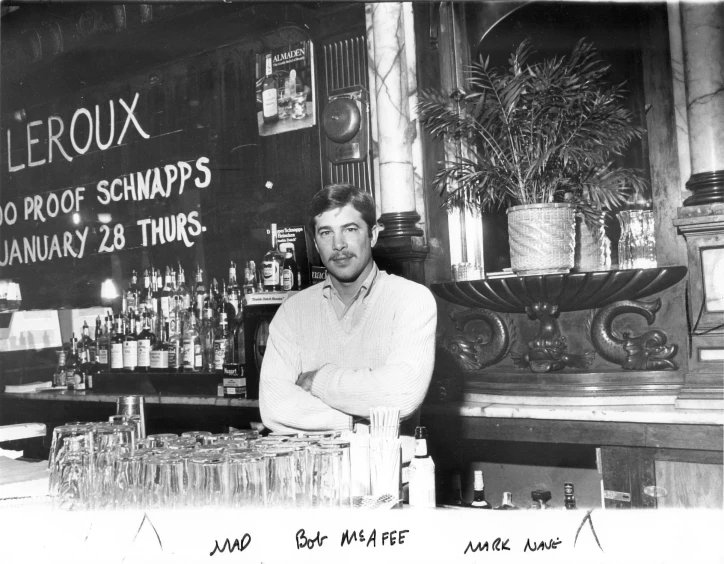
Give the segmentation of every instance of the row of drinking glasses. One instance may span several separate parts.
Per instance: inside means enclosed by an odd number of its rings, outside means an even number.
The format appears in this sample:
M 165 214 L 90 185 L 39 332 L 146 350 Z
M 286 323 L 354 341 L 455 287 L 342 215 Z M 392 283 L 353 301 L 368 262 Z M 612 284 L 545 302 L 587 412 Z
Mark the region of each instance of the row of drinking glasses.
M 49 460 L 50 488 L 56 507 L 70 509 L 165 508 L 219 506 L 232 507 L 338 507 L 350 505 L 350 444 L 332 434 L 307 436 L 280 436 L 260 437 L 256 431 L 238 431 L 228 434 L 214 434 L 202 431 L 173 434 L 150 435 L 145 439 L 136 440 L 136 428 L 123 422 L 72 424 L 55 428 Z

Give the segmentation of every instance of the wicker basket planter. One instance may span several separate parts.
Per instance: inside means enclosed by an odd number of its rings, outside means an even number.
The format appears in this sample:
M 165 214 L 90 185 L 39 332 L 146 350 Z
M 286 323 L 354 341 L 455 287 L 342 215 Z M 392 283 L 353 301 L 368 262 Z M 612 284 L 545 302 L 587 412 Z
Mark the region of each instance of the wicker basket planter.
M 561 273 L 568 273 L 574 265 L 576 215 L 574 205 L 564 203 L 554 203 L 552 204 L 533 204 L 509 207 L 507 211 L 511 266 L 515 273 L 522 276 Z

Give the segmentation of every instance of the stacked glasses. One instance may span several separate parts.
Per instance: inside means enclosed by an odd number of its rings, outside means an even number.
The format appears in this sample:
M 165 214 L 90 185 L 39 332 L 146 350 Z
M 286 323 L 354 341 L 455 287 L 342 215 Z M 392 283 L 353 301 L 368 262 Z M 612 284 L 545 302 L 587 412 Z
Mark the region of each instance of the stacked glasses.
M 190 507 L 285 507 L 350 507 L 350 470 L 349 443 L 330 433 L 305 436 L 280 436 L 260 437 L 257 431 L 238 431 L 227 434 L 214 434 L 203 431 L 188 432 L 180 436 L 173 434 L 155 434 L 139 440 L 134 422 L 120 420 L 114 417 L 107 423 L 96 423 L 65 425 L 54 430 L 49 462 L 51 492 L 55 507 L 66 509 L 159 509 Z

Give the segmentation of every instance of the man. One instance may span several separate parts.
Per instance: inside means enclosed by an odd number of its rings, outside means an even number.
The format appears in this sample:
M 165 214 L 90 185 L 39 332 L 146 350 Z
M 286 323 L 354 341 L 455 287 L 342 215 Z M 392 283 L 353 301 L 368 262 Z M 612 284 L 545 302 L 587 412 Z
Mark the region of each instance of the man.
M 379 270 L 371 257 L 378 237 L 375 206 L 369 195 L 348 184 L 335 184 L 320 190 L 310 202 L 308 219 L 317 249 L 328 272 L 326 280 L 291 297 L 283 303 L 272 321 L 260 378 L 260 410 L 264 425 L 275 431 L 352 429 L 355 420 L 369 417 L 370 407 L 385 406 L 400 408 L 402 420 L 411 417 L 423 401 L 429 385 L 434 363 L 436 304 L 430 291 L 424 286 Z

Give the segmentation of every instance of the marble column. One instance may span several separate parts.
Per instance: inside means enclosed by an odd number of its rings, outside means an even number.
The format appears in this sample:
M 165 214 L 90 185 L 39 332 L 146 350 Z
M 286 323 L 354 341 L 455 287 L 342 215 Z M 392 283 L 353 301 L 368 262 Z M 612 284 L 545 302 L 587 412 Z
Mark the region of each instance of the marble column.
M 724 201 L 724 3 L 680 2 L 687 97 L 687 109 L 691 162 L 691 175 L 686 187 L 694 194 L 684 202 L 685 206 L 702 205 Z
M 416 224 L 421 219 L 416 209 L 413 157 L 413 143 L 416 137 L 416 129 L 410 115 L 408 72 L 414 72 L 415 59 L 409 60 L 406 40 L 404 11 L 402 2 L 366 4 L 368 43 L 371 54 L 369 66 L 373 77 L 370 87 L 374 89 L 373 118 L 376 125 L 376 157 L 378 161 L 378 176 L 380 208 L 382 213 L 380 221 L 385 226 L 380 238 L 419 237 L 424 233 Z
M 425 208 L 425 190 L 422 174 L 422 151 L 417 113 L 417 90 L 416 51 L 412 3 L 366 3 L 367 41 L 371 96 L 373 160 L 376 199 L 381 215 L 379 221 L 383 226 L 374 256 L 382 268 L 425 284 L 424 262 L 430 252 L 425 242 L 426 213 Z

